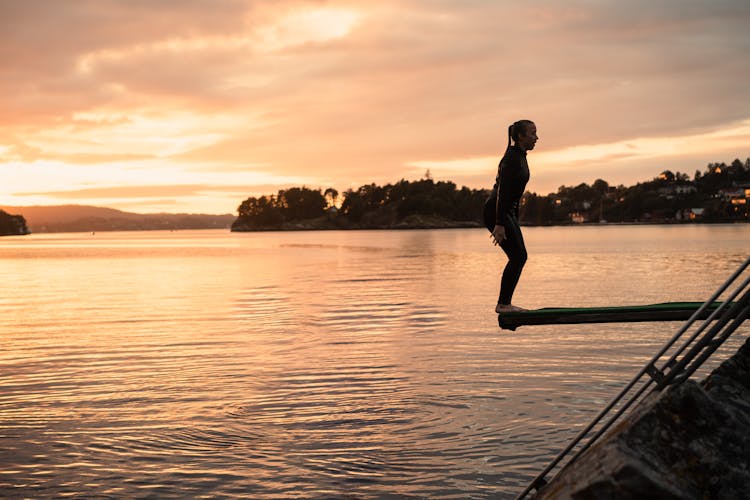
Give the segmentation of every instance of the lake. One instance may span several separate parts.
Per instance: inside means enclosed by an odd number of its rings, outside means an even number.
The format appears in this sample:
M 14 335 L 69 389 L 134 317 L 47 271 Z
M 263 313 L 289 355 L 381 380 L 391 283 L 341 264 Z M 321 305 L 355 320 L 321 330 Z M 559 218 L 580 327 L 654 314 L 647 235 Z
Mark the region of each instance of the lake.
M 513 498 L 679 328 L 680 323 L 521 326 L 515 333 L 499 329 L 494 311 L 504 257 L 483 229 L 448 230 L 233 233 L 226 231 L 198 231 L 43 234 L 0 238 L 0 340 L 0 497 L 170 498 Z M 513 302 L 526 308 L 623 305 L 706 300 L 748 256 L 750 225 L 524 227 L 529 258 Z M 715 356 L 717 362 L 734 352 L 749 332 L 745 324 Z

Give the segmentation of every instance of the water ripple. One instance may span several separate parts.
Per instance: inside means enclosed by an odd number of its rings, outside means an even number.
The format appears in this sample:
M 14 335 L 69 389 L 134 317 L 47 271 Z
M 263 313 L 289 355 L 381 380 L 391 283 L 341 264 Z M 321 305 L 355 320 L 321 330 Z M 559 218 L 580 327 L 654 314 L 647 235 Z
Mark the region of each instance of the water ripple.
M 241 235 L 206 233 L 113 235 L 93 241 L 84 235 L 33 236 L 4 247 L 0 259 L 4 290 L 0 297 L 3 349 L 0 353 L 0 498 L 510 498 L 542 468 L 673 332 L 673 325 L 543 326 L 511 333 L 499 330 L 492 310 L 502 263 L 481 230 L 449 231 L 264 233 Z M 532 255 L 517 294 L 529 307 L 565 306 L 597 301 L 619 302 L 666 293 L 684 294 L 673 299 L 699 300 L 719 283 L 746 250 L 746 235 L 740 227 L 705 227 L 708 237 L 665 240 L 662 231 L 634 227 L 639 245 L 627 244 L 628 267 L 616 258 L 624 238 L 601 238 L 595 228 L 529 228 L 527 242 Z M 669 285 L 665 291 L 652 286 L 655 278 Z M 609 237 L 630 229 L 606 230 Z

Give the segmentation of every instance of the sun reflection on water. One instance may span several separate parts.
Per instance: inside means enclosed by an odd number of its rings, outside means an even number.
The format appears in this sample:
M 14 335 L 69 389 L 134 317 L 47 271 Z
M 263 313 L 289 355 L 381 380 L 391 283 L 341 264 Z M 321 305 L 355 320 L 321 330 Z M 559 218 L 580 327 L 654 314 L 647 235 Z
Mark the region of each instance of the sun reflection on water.
M 155 497 L 381 497 L 385 496 L 511 498 L 675 331 L 675 324 L 539 326 L 511 333 L 499 330 L 493 311 L 503 259 L 480 230 L 228 234 L 219 231 L 45 235 L 0 240 L 2 339 L 0 358 L 0 433 L 3 437 L 1 496 Z M 747 229 L 718 225 L 710 228 L 605 227 L 597 228 L 528 228 L 525 232 L 530 258 L 517 293 L 518 302 L 531 307 L 640 303 L 705 299 L 744 257 Z

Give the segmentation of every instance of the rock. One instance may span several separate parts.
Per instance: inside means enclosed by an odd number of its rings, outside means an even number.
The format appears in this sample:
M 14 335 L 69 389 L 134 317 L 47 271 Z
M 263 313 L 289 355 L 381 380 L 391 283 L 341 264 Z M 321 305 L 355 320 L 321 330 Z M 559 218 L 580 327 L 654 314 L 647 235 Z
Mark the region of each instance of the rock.
M 649 395 L 595 444 L 575 461 L 569 464 L 536 495 L 536 499 L 599 499 L 606 498 L 629 499 L 732 499 L 747 498 L 750 485 L 750 339 L 735 354 L 720 365 L 701 383 L 689 381 Z

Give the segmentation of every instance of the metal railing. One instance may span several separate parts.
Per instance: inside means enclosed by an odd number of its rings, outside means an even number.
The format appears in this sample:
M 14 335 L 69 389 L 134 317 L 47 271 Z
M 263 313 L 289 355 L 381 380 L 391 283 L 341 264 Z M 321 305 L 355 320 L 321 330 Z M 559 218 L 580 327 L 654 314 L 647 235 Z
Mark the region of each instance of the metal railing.
M 602 411 L 585 427 L 517 497 L 517 500 L 523 499 L 534 490 L 538 490 L 548 482 L 546 478 L 548 474 L 561 464 L 564 459 L 575 449 L 575 453 L 566 461 L 565 465 L 573 462 L 605 433 L 633 404 L 642 399 L 643 394 L 654 384 L 653 391 L 660 391 L 672 384 L 676 384 L 688 379 L 722 344 L 743 322 L 750 314 L 750 275 L 743 279 L 743 274 L 750 265 L 750 256 L 732 275 L 685 323 L 677 332 Z M 720 299 L 719 305 L 671 355 L 660 368 L 656 367 L 668 351 L 692 328 L 696 326 L 696 322 L 707 309 L 716 305 Z M 612 415 L 591 434 L 597 426 L 608 414 Z M 591 435 L 585 443 L 581 444 L 590 433 Z

